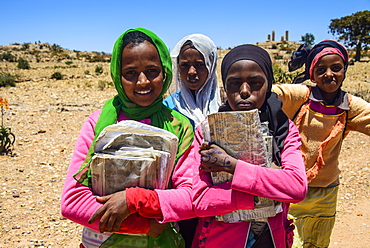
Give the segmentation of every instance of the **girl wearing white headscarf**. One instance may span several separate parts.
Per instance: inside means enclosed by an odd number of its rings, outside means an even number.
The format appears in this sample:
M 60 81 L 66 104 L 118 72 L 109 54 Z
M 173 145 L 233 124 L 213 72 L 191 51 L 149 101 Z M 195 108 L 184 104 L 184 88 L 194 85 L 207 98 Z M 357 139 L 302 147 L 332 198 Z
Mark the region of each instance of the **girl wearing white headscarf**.
M 171 108 L 176 110 L 189 118 L 195 128 L 204 120 L 206 119 L 208 114 L 217 112 L 221 102 L 216 70 L 218 57 L 217 48 L 213 41 L 207 36 L 200 34 L 192 34 L 185 37 L 178 42 L 171 53 L 173 68 L 173 84 L 171 88 L 175 90 L 170 91 L 171 95 L 164 100 L 164 104 Z M 185 69 L 192 70 L 192 74 L 197 74 L 197 66 L 201 67 L 201 64 L 194 66 L 185 62 L 185 66 L 179 59 L 180 57 L 189 47 L 197 50 L 202 55 L 204 63 L 203 65 L 209 73 L 203 82 L 193 83 L 191 78 L 189 79 L 190 72 L 186 73 L 187 76 L 180 77 L 180 71 Z M 192 84 L 195 87 L 189 88 L 188 84 Z M 198 77 L 195 75 L 201 82 L 203 77 Z M 200 88 L 196 88 L 198 84 Z

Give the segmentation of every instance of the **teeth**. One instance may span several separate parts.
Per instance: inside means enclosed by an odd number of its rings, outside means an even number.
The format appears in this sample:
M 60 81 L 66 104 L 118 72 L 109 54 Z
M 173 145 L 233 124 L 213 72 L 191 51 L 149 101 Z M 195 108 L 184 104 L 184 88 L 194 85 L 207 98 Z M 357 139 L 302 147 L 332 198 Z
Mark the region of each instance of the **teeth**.
M 150 90 L 146 90 L 148 91 L 136 91 L 136 93 L 141 94 L 146 94 L 152 91 Z

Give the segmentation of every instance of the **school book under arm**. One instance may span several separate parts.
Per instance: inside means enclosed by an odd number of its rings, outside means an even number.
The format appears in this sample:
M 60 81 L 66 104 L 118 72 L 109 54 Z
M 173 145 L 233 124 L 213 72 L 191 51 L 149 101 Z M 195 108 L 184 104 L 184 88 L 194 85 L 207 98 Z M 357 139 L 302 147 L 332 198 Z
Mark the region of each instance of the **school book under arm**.
M 165 130 L 135 121 L 127 120 L 106 127 L 100 134 L 96 141 L 94 149 L 95 154 L 92 159 L 91 165 L 92 181 L 92 188 L 94 193 L 102 196 L 111 194 L 129 187 L 137 186 L 150 189 L 167 189 L 174 166 L 177 150 L 178 138 L 173 134 Z
M 205 141 L 213 142 L 220 146 L 230 155 L 236 158 L 258 166 L 269 167 L 275 167 L 272 161 L 272 137 L 269 133 L 268 125 L 267 121 L 261 124 L 257 108 L 256 110 L 244 111 L 220 112 L 208 115 L 208 121 L 202 122 L 202 128 Z M 217 220 L 226 222 L 257 221 L 267 221 L 267 218 L 273 216 L 282 211 L 281 204 L 271 199 L 255 196 L 255 210 L 237 210 L 225 215 L 219 216 L 215 216 Z M 212 172 L 211 175 L 213 183 L 218 184 L 232 180 L 233 175 L 226 172 Z

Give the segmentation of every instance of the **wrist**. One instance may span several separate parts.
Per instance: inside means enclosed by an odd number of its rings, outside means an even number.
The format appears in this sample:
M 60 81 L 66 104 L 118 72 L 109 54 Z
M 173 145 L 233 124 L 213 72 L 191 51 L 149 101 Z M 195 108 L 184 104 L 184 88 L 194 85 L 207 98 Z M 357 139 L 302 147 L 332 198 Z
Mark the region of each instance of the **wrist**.
M 228 161 L 226 162 L 225 163 L 225 167 L 224 167 L 226 172 L 233 174 L 234 174 L 237 163 L 238 160 L 232 157 L 229 157 Z

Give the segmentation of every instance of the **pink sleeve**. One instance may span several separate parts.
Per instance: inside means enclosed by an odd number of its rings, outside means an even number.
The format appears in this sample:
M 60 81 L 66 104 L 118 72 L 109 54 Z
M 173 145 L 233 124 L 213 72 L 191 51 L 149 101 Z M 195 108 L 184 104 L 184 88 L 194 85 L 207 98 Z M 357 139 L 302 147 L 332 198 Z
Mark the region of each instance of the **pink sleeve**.
M 81 129 L 80 134 L 77 140 L 65 181 L 62 193 L 61 202 L 61 211 L 63 216 L 75 222 L 88 227 L 99 232 L 98 226 L 100 221 L 96 220 L 92 225 L 88 224 L 88 219 L 103 205 L 96 201 L 96 196 L 94 195 L 89 187 L 84 186 L 76 181 L 73 176 L 79 169 L 84 160 L 90 146 L 94 137 L 94 128 L 101 111 L 99 110 L 89 116 L 84 123 Z
M 301 141 L 298 130 L 292 121 L 290 121 L 289 132 L 285 140 L 284 148 L 281 154 L 282 165 L 282 169 L 273 169 L 256 166 L 240 160 L 238 160 L 232 183 L 232 189 L 247 193 L 288 203 L 296 203 L 302 201 L 305 197 L 307 189 L 307 179 L 304 165 L 300 149 Z
M 197 164 L 194 168 L 194 205 L 195 211 L 199 217 L 222 215 L 238 209 L 253 209 L 254 205 L 254 195 L 273 199 L 285 202 L 298 202 L 304 199 L 307 189 L 307 182 L 304 164 L 300 150 L 300 137 L 297 129 L 294 124 L 290 120 L 289 132 L 285 142 L 285 146 L 281 155 L 282 159 L 282 169 L 273 169 L 261 167 L 239 160 L 238 161 L 232 182 L 215 185 L 212 184 L 210 173 L 199 171 L 200 160 L 199 149 L 199 145 L 204 141 L 200 129 L 197 130 L 195 143 L 193 151 L 194 155 L 197 159 L 192 163 Z
M 187 161 L 191 160 L 189 152 L 191 148 L 190 146 L 185 153 L 181 156 L 177 163 L 172 176 L 172 189 L 162 190 L 155 190 L 158 195 L 161 209 L 163 215 L 163 219 L 161 223 L 166 222 L 170 222 L 182 220 L 197 217 L 193 210 L 192 205 L 191 195 L 192 189 L 192 181 L 193 173 L 192 168 L 193 164 Z
M 203 142 L 203 137 L 201 128 L 201 124 L 196 131 L 193 144 L 190 153 L 190 157 L 185 162 L 192 165 L 194 174 L 193 181 L 193 198 L 194 210 L 199 217 L 222 215 L 226 214 L 239 209 L 253 209 L 254 205 L 254 196 L 246 193 L 231 189 L 231 182 L 223 183 L 216 185 L 212 184 L 210 173 L 199 171 L 200 161 L 199 147 Z

